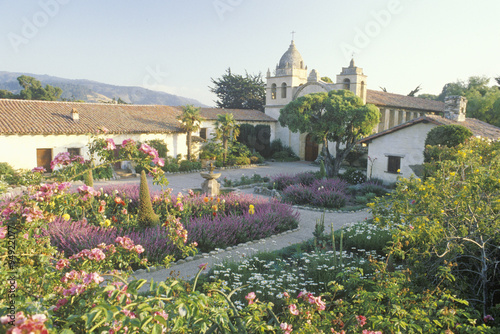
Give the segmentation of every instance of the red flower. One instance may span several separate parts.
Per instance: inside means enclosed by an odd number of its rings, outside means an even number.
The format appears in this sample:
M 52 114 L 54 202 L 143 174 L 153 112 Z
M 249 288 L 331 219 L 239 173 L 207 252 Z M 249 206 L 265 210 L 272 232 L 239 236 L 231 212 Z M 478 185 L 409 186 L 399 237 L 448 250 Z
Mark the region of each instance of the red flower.
M 214 212 L 211 214 L 215 217 L 217 214 L 218 213 Z
M 359 315 L 360 316 L 356 316 L 357 322 L 358 320 L 358 325 L 361 327 L 365 325 L 366 324 L 366 320 L 367 320 L 365 316 Z

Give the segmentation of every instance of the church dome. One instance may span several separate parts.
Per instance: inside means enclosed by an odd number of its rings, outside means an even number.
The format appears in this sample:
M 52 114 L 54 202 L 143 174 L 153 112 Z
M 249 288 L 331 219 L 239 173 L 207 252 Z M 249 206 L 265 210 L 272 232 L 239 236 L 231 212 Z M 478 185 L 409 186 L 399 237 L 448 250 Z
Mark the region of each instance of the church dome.
M 293 39 L 288 50 L 284 53 L 279 62 L 278 69 L 293 68 L 303 69 L 304 67 L 303 59 L 299 52 L 295 46 Z

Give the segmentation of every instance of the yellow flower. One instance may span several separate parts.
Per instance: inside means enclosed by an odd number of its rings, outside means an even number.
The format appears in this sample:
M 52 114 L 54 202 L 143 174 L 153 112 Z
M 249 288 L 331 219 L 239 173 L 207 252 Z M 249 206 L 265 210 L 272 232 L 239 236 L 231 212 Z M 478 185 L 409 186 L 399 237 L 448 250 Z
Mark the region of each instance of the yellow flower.
M 450 174 L 451 176 L 455 176 L 456 173 L 455 172 L 451 172 Z
M 253 205 L 249 205 L 249 209 L 254 209 L 254 206 Z
M 66 213 L 67 214 L 63 214 L 62 217 L 65 221 L 68 221 L 70 219 L 70 215 Z
M 107 219 L 105 221 L 100 223 L 101 226 L 103 227 L 107 227 L 111 226 L 111 220 Z

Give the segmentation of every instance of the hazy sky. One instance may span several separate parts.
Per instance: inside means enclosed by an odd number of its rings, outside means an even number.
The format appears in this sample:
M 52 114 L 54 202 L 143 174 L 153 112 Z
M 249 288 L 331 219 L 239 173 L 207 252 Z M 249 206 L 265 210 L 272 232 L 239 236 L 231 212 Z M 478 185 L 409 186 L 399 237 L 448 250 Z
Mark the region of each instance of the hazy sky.
M 316 69 L 320 75 L 334 78 L 349 62 L 352 52 L 358 66 L 363 68 L 370 90 L 385 86 L 389 92 L 406 94 L 421 83 L 423 93 L 439 94 L 445 83 L 478 75 L 491 77 L 500 76 L 500 0 L 471 1 L 467 0 L 318 0 L 310 1 L 288 0 L 6 0 L 0 0 L 0 70 L 50 75 L 74 79 L 87 79 L 117 85 L 140 86 L 197 99 L 203 103 L 213 105 L 216 98 L 209 90 L 211 79 L 220 77 L 229 66 L 234 73 L 266 74 L 269 67 L 272 71 L 291 42 L 291 31 L 295 31 L 295 43 L 309 69 Z

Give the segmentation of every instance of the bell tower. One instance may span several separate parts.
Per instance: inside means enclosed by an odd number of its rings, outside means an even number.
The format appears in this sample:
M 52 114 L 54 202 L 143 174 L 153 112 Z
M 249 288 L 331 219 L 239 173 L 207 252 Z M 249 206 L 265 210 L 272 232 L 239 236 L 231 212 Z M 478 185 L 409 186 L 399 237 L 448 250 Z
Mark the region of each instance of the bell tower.
M 349 67 L 343 67 L 341 72 L 336 78 L 336 89 L 344 89 L 352 91 L 356 95 L 360 97 L 366 105 L 367 76 L 363 74 L 362 68 L 355 66 L 354 59 L 351 59 Z
M 268 68 L 266 79 L 267 79 L 266 90 L 266 100 L 265 113 L 278 120 L 280 113 L 280 109 L 292 101 L 296 89 L 302 84 L 307 83 L 307 66 L 305 66 L 303 59 L 295 45 L 293 39 L 288 49 L 282 56 L 273 73 Z M 278 123 L 276 126 L 276 139 L 280 139 L 286 145 L 290 145 L 289 140 L 289 130 L 286 128 L 281 128 Z

